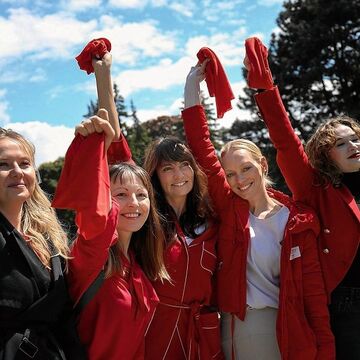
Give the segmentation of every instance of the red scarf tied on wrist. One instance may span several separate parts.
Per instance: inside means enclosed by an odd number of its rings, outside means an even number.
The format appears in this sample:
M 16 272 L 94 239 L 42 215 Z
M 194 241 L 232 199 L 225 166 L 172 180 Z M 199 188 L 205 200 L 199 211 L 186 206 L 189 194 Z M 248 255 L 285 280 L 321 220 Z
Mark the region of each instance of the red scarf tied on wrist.
M 251 88 L 260 89 L 264 89 L 268 90 L 274 87 L 271 71 L 269 67 L 268 60 L 268 51 L 264 44 L 257 37 L 248 38 L 245 42 L 246 54 L 249 62 L 249 66 L 247 78 L 248 86 Z
M 201 64 L 208 57 L 210 60 L 205 69 L 206 75 L 206 81 L 210 97 L 215 97 L 217 113 L 217 118 L 223 118 L 224 114 L 228 111 L 232 109 L 231 100 L 234 99 L 234 96 L 227 77 L 223 67 L 221 63 L 215 53 L 209 48 L 204 47 L 199 50 L 197 56 Z
M 101 38 L 97 39 L 94 39 L 88 43 L 79 55 L 75 57 L 81 70 L 87 71 L 87 75 L 95 71 L 92 64 L 92 58 L 97 58 L 101 59 L 106 53 L 111 51 L 111 44 L 109 40 L 105 38 Z

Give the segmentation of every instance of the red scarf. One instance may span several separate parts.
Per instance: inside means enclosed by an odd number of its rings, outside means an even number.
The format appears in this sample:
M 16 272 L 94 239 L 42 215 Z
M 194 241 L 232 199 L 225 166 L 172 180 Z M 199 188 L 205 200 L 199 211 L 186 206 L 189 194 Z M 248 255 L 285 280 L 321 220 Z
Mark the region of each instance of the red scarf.
M 260 39 L 254 37 L 252 38 L 248 38 L 245 42 L 246 54 L 248 58 L 249 62 L 250 69 L 248 70 L 247 81 L 250 88 L 260 89 L 264 89 L 269 90 L 274 86 L 271 72 L 269 67 L 268 60 L 268 51 Z
M 81 70 L 87 71 L 87 75 L 95 71 L 94 70 L 92 63 L 93 58 L 101 59 L 106 53 L 111 51 L 111 44 L 109 40 L 105 38 L 101 38 L 97 39 L 94 39 L 89 42 L 82 51 L 75 59 L 76 59 Z
M 234 96 L 227 77 L 223 67 L 221 63 L 215 53 L 209 48 L 204 47 L 199 50 L 200 51 L 196 54 L 201 64 L 206 58 L 210 59 L 209 63 L 206 66 L 206 81 L 209 93 L 211 97 L 215 96 L 217 113 L 217 118 L 222 118 L 226 112 L 232 109 L 231 100 L 234 99 Z

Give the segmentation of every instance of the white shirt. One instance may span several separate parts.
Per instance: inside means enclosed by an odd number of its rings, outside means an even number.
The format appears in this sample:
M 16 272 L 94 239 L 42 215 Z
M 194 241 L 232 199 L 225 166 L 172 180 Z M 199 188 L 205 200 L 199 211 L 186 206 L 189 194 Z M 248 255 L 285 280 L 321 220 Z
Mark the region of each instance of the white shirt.
M 250 213 L 250 240 L 247 258 L 247 303 L 250 307 L 258 309 L 269 307 L 278 308 L 280 270 L 280 261 L 281 245 L 280 243 L 283 239 L 285 227 L 289 216 L 289 210 L 284 205 L 278 212 L 269 217 L 264 219 L 260 219 Z

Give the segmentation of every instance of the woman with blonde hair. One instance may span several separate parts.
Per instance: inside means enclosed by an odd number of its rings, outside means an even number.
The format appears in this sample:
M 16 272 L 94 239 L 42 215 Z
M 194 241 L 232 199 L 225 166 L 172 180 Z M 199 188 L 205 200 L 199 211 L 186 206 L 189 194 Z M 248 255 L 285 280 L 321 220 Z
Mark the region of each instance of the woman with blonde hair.
M 319 224 L 316 216 L 311 210 L 293 201 L 287 196 L 269 187 L 270 182 L 267 177 L 268 165 L 259 148 L 251 141 L 240 139 L 229 142 L 222 148 L 219 162 L 212 144 L 204 110 L 200 104 L 199 93 L 199 84 L 204 78 L 205 63 L 192 68 L 187 78 L 185 88 L 185 108 L 182 113 L 186 135 L 191 149 L 200 165 L 204 168 L 208 178 L 209 191 L 220 220 L 218 251 L 220 263 L 217 275 L 217 297 L 221 315 L 223 348 L 226 359 L 254 360 L 259 359 L 321 359 L 325 360 L 334 359 L 334 342 L 330 329 L 326 297 L 316 245 L 316 237 L 319 231 Z
M 0 128 L 0 284 L 0 358 L 5 360 L 30 358 L 37 359 L 64 359 L 69 358 L 63 345 L 64 337 L 68 334 L 62 334 L 60 324 L 65 322 L 64 318 L 69 299 L 63 275 L 69 253 L 66 236 L 60 225 L 47 197 L 40 187 L 34 158 L 35 148 L 28 140 L 14 131 Z
M 319 216 L 321 227 L 319 238 L 317 243 L 328 297 L 332 332 L 336 337 L 336 359 L 359 359 L 360 355 L 360 279 L 359 275 L 360 263 L 359 243 L 360 239 L 360 128 L 358 121 L 346 116 L 340 116 L 330 119 L 319 125 L 304 147 L 292 127 L 277 86 L 271 84 L 255 94 L 255 99 L 269 132 L 270 138 L 277 151 L 277 161 L 285 180 L 295 199 L 311 206 Z M 244 62 L 249 70 L 249 77 L 259 79 L 263 84 L 264 73 L 260 74 L 253 65 L 253 55 L 250 51 Z M 257 63 L 264 63 L 268 60 L 264 57 Z M 247 43 L 254 40 L 248 38 Z M 248 86 L 253 87 L 251 81 Z M 269 68 L 267 74 L 271 73 Z

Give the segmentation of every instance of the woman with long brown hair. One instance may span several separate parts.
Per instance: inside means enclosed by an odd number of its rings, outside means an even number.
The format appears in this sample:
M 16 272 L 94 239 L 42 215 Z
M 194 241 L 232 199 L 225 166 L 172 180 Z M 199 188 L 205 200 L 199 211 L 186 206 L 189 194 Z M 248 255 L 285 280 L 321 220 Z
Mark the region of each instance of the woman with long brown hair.
M 116 108 L 112 105 L 114 101 L 110 76 L 111 56 L 108 52 L 100 59 L 93 59 L 99 99 L 99 104 L 107 107 L 109 113 L 104 109 L 100 109 L 97 115 L 81 122 L 76 128 L 76 136 L 67 153 L 64 166 L 53 204 L 57 207 L 75 209 L 78 228 L 78 235 L 71 249 L 69 264 L 69 285 L 71 294 L 76 304 L 98 276 L 100 272 L 104 271 L 104 278 L 98 290 L 80 313 L 78 327 L 80 337 L 86 348 L 90 360 L 111 359 L 144 359 L 144 336 L 151 320 L 158 302 L 158 298 L 150 281 L 163 281 L 169 278 L 163 263 L 163 252 L 164 236 L 160 223 L 150 179 L 145 170 L 135 165 L 123 163 L 108 167 L 106 152 L 115 136 L 120 135 L 114 129 L 118 130 Z
M 171 360 L 190 359 L 221 359 L 223 355 L 221 349 L 218 316 L 217 312 L 210 305 L 214 305 L 213 288 L 213 278 L 217 265 L 216 245 L 217 237 L 217 227 L 207 190 L 207 180 L 188 147 L 176 138 L 168 137 L 153 142 L 147 149 L 145 155 L 144 167 L 150 175 L 157 201 L 159 211 L 162 216 L 162 226 L 166 234 L 165 252 L 164 253 L 166 268 L 171 278 L 171 283 L 152 282 L 160 300 L 146 337 L 146 345 L 145 349 L 146 359 L 167 359 Z

